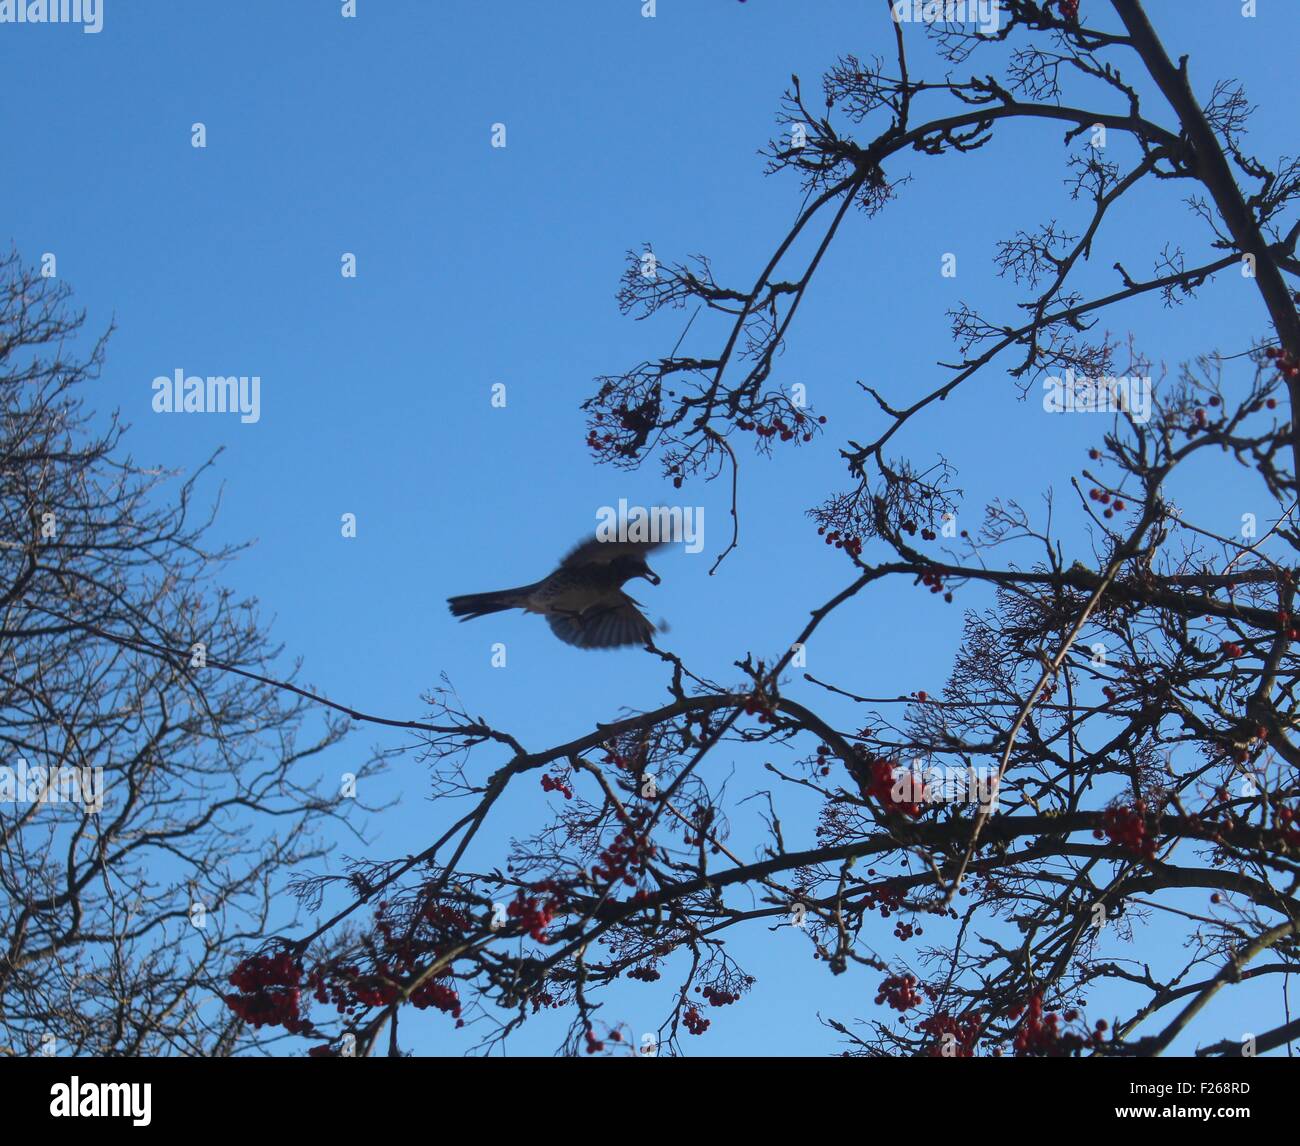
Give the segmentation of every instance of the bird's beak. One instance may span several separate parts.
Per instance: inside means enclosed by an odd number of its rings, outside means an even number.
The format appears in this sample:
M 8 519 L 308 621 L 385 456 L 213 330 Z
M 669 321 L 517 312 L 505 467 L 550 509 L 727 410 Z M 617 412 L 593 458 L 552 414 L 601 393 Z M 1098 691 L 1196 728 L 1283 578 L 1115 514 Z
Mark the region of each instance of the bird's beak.
M 647 566 L 645 572 L 641 576 L 653 585 L 659 585 L 661 581 L 660 577 Z

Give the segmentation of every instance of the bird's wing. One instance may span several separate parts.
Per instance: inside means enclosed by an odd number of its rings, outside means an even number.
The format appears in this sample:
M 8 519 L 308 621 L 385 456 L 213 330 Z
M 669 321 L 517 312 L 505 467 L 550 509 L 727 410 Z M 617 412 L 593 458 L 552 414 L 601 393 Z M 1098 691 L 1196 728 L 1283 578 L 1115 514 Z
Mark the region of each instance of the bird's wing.
M 594 537 L 580 543 L 563 558 L 560 564 L 560 568 L 570 568 L 581 565 L 606 564 L 620 556 L 634 554 L 644 557 L 652 551 L 663 546 L 666 542 L 604 541 Z
M 639 610 L 631 597 L 619 592 L 616 600 L 590 608 L 580 613 L 565 612 L 548 614 L 547 619 L 554 634 L 562 641 L 580 648 L 611 648 L 633 645 L 644 645 L 651 640 L 655 629 Z

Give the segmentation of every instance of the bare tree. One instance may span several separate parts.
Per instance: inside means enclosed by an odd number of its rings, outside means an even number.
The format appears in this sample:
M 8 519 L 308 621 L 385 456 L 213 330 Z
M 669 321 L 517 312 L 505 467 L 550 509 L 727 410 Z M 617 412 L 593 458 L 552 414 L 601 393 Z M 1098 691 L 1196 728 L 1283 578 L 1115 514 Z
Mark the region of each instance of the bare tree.
M 123 452 L 121 423 L 93 416 L 83 395 L 100 373 L 108 334 L 83 346 L 84 314 L 73 311 L 68 287 L 27 267 L 13 252 L 0 262 L 0 740 L 0 1054 L 219 1055 L 252 1046 L 254 1034 L 221 1003 L 232 952 L 294 917 L 283 893 L 286 873 L 323 852 L 317 829 L 347 818 L 355 803 L 334 779 L 320 788 L 308 761 L 340 738 L 347 721 L 333 718 L 303 740 L 304 701 L 259 679 L 277 658 L 252 600 L 239 600 L 216 579 L 237 548 L 204 544 L 211 515 L 192 521 L 196 483 L 208 466 L 185 479 L 138 467 Z
M 881 13 L 893 60 L 839 59 L 814 96 L 794 77 L 768 155 L 771 170 L 800 178 L 806 205 L 749 285 L 719 284 L 707 259 L 652 263 L 633 251 L 619 300 L 638 317 L 689 305 L 718 324 L 714 354 L 668 356 L 602 379 L 588 403 L 590 448 L 618 467 L 657 461 L 674 484 L 735 473 L 746 440 L 765 457 L 827 429 L 777 382 L 777 357 L 828 247 L 854 217 L 884 213 L 927 158 L 979 150 L 1011 122 L 1061 140 L 1077 234 L 1054 222 L 1005 240 L 998 267 L 1026 292 L 1015 315 L 989 315 L 965 304 L 951 315 L 956 352 L 917 393 L 889 394 L 865 384 L 863 420 L 883 423 L 873 438 L 841 444 L 849 483 L 810 511 L 825 541 L 844 556 L 846 583 L 778 653 L 739 650 L 734 682 L 707 681 L 664 651 L 665 701 L 621 714 L 593 713 L 589 733 L 539 749 L 477 719 L 444 687 L 420 733 L 449 816 L 422 854 L 351 871 L 355 903 L 305 933 L 285 934 L 236 969 L 233 1008 L 325 1042 L 315 1053 L 400 1047 L 396 1019 L 406 1004 L 481 1023 L 490 1047 L 544 1007 L 571 1016 L 566 1052 L 639 1050 L 614 1013 L 599 1014 L 601 989 L 620 978 L 642 980 L 664 1000 L 657 1045 L 675 1050 L 753 985 L 727 939 L 734 928 L 800 927 L 809 947 L 809 973 L 861 973 L 876 990 L 877 1014 L 829 1019 L 854 1055 L 1160 1054 L 1186 1031 L 1205 1056 L 1263 1052 L 1294 1041 L 1300 1027 L 1285 1011 L 1250 1044 L 1195 1022 L 1210 999 L 1251 979 L 1285 985 L 1299 968 L 1296 708 L 1296 430 L 1290 418 L 1300 384 L 1300 320 L 1296 308 L 1299 164 L 1266 162 L 1244 150 L 1245 94 L 1233 83 L 1195 90 L 1188 60 L 1172 61 L 1138 0 L 1005 0 L 995 36 L 952 23 L 934 29 L 952 66 L 989 57 L 989 73 L 924 80 L 909 66 L 903 28 Z M 1118 402 L 1067 496 L 1034 513 L 1016 499 L 989 504 L 977 529 L 946 462 L 894 456 L 901 430 L 930 419 L 941 437 L 943 399 L 1000 368 L 1025 390 L 1050 372 L 1094 384 L 1060 399 Z M 942 694 L 871 697 L 855 682 L 804 677 L 824 698 L 817 706 L 787 696 L 801 646 L 835 639 L 840 606 L 886 579 L 908 581 L 939 603 L 970 595 L 961 648 Z M 1117 388 L 1152 375 L 1136 340 L 1115 342 L 1097 324 L 1145 295 L 1179 306 L 1215 277 L 1246 267 L 1260 304 L 1260 328 L 1235 347 L 1203 347 L 1148 393 Z M 1173 205 L 1184 199 L 1204 229 L 1200 251 L 1155 244 L 1149 275 L 1117 262 L 1097 291 L 1080 282 L 1118 201 L 1139 186 Z M 1242 485 L 1273 519 L 1259 537 L 1228 536 L 1175 499 L 1191 461 Z M 487 871 L 467 864 L 508 787 L 541 783 L 551 795 L 552 819 Z M 727 827 L 739 801 L 761 792 L 769 802 L 769 838 L 757 857 L 731 847 Z M 789 763 L 736 780 L 712 765 L 721 745 L 783 746 Z M 1121 949 L 1155 913 L 1182 935 L 1166 970 Z M 815 835 L 792 839 L 769 784 L 821 802 Z M 1106 983 L 1110 1021 L 1085 1002 L 1097 983 Z M 938 790 L 951 777 L 971 779 L 967 798 Z M 300 989 L 341 1015 L 328 1025 Z M 330 883 L 303 881 L 309 901 Z

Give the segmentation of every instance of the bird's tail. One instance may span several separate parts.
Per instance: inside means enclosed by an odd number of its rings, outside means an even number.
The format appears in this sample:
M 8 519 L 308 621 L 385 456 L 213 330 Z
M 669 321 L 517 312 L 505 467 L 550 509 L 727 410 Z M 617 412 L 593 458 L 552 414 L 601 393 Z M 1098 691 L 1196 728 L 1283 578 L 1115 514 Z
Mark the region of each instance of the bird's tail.
M 453 615 L 466 620 L 522 606 L 526 602 L 528 589 L 503 590 L 455 596 L 448 599 L 448 604 Z

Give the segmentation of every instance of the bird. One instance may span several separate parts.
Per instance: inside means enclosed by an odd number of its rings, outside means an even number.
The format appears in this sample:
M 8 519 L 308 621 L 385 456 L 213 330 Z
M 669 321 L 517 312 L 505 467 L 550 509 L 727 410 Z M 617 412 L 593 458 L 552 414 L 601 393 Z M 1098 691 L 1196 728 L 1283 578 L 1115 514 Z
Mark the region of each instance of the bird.
M 663 542 L 614 541 L 596 537 L 576 545 L 550 574 L 537 582 L 511 589 L 448 597 L 449 611 L 463 621 L 515 608 L 545 616 L 554 635 L 564 642 L 582 649 L 605 649 L 651 643 L 655 628 L 621 586 L 630 579 L 642 578 L 657 586 L 661 578 L 646 564 L 646 554 Z

